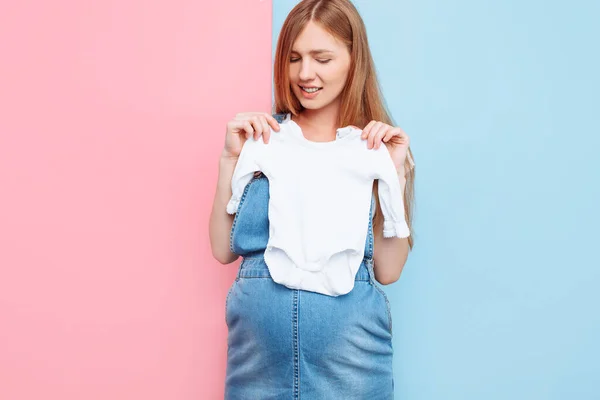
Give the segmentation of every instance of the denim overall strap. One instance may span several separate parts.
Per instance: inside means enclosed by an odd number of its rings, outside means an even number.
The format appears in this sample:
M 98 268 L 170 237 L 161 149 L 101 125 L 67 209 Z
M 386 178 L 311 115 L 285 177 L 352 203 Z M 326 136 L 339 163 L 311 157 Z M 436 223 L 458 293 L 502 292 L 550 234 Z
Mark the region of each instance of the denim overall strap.
M 287 114 L 285 113 L 277 113 L 272 115 L 275 120 L 279 123 L 283 123 L 287 117 Z
M 365 269 L 368 276 L 365 280 L 369 280 L 373 284 L 375 283 L 374 266 L 373 258 L 374 252 L 374 238 L 373 227 L 374 215 L 376 204 L 374 195 L 372 195 L 371 202 L 369 217 L 368 231 L 367 238 L 365 245 L 365 256 L 362 263 L 363 263 L 365 268 L 362 268 L 362 264 L 357 274 L 357 278 L 359 274 L 365 275 L 364 274 Z

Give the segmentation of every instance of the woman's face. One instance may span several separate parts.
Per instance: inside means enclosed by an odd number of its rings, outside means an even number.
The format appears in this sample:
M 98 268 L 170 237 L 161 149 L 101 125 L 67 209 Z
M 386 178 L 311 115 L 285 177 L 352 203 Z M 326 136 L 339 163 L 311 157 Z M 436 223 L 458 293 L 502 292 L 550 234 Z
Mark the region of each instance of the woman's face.
M 289 70 L 291 87 L 294 94 L 305 109 L 319 109 L 340 101 L 339 97 L 346 83 L 350 67 L 350 55 L 347 46 L 317 24 L 310 21 L 294 42 L 290 58 Z

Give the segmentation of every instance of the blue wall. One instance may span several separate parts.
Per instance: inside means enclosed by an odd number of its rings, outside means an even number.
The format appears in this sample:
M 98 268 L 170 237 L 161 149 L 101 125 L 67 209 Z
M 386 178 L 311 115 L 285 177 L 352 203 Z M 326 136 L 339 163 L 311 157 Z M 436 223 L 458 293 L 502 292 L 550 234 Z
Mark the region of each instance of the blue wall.
M 598 252 L 600 217 L 600 133 L 599 39 L 600 2 L 584 1 L 558 2 L 526 1 L 403 1 L 361 0 L 354 1 L 365 21 L 384 93 L 395 120 L 411 137 L 417 167 L 415 236 L 416 246 L 399 281 L 384 288 L 392 304 L 394 332 L 396 398 L 410 400 L 600 399 L 600 389 L 596 383 L 600 376 L 600 259 Z M 275 0 L 274 4 L 273 47 L 283 21 L 297 1 Z

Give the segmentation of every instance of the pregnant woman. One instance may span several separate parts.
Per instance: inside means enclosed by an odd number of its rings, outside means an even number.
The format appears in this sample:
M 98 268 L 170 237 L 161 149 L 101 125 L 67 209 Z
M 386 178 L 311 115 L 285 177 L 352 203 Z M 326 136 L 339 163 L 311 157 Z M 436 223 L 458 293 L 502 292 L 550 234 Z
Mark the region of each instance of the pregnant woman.
M 228 343 L 225 399 L 286 399 L 363 400 L 392 399 L 394 388 L 393 371 L 392 324 L 389 302 L 379 284 L 387 285 L 398 280 L 414 242 L 410 233 L 414 175 L 414 164 L 407 134 L 392 123 L 380 93 L 364 24 L 355 7 L 347 0 L 303 0 L 291 11 L 282 28 L 277 45 L 274 70 L 275 114 L 259 112 L 242 112 L 228 123 L 209 229 L 213 256 L 224 265 L 243 257 L 237 276 L 227 295 L 225 317 L 228 329 Z M 343 255 L 307 260 L 315 249 L 333 254 L 336 247 L 345 241 L 353 243 Z M 289 148 L 295 143 L 307 152 L 318 151 L 320 155 L 311 162 Z M 275 238 L 284 248 L 277 257 L 271 254 Z M 315 166 L 329 163 L 336 168 L 316 173 Z M 333 177 L 340 190 L 332 190 L 323 177 Z M 356 185 L 352 196 L 340 194 L 347 185 Z M 343 221 L 345 231 L 336 232 L 332 221 Z M 349 143 L 346 154 L 339 149 L 342 142 Z M 285 186 L 287 178 L 294 177 L 295 186 Z M 252 173 L 246 180 L 235 178 L 244 176 L 244 168 Z M 339 219 L 341 209 L 349 218 Z M 290 155 L 277 158 L 285 149 Z

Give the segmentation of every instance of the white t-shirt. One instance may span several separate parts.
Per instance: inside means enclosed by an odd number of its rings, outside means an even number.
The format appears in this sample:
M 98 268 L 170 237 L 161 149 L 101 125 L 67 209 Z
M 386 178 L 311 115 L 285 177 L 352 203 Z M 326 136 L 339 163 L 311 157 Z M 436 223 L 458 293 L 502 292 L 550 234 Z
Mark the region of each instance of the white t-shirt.
M 367 238 L 373 181 L 379 179 L 378 191 L 384 222 L 384 237 L 408 237 L 410 232 L 405 219 L 403 194 L 395 166 L 385 145 L 377 149 L 368 149 L 366 140 L 361 139 L 362 130 L 352 127 L 338 129 L 336 140 L 331 142 L 314 142 L 305 138 L 300 128 L 288 115 L 277 133 L 272 130 L 269 143 L 251 138 L 246 141 L 239 156 L 232 180 L 232 196 L 226 208 L 229 214 L 236 213 L 243 191 L 257 170 L 268 177 L 270 198 L 268 207 L 269 237 L 264 259 L 273 280 L 290 288 L 307 290 L 336 297 L 350 292 L 354 286 L 354 279 L 364 257 L 365 242 Z

